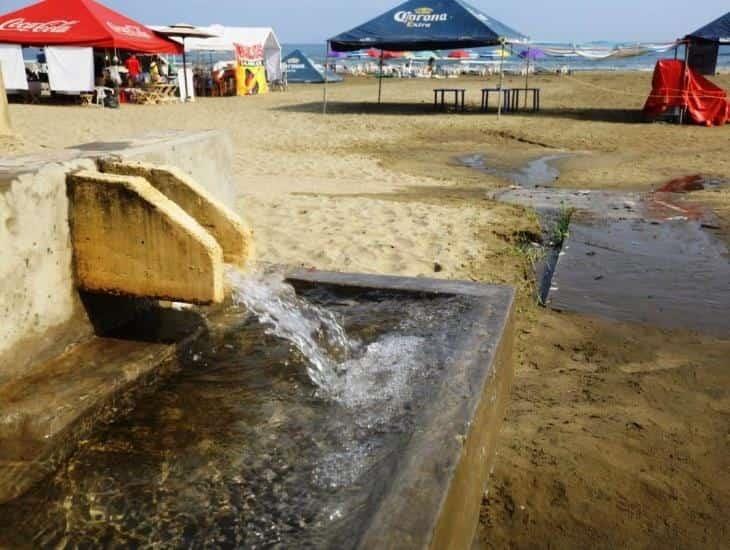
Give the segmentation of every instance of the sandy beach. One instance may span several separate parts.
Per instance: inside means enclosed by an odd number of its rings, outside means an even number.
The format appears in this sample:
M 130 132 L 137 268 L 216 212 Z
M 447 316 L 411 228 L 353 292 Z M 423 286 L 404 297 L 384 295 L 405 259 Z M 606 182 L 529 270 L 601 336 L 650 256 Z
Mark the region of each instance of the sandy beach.
M 458 279 L 509 284 L 519 288 L 516 378 L 489 493 L 485 495 L 479 539 L 484 547 L 724 547 L 730 539 L 727 517 L 730 506 L 730 369 L 730 340 L 681 331 L 673 331 L 552 312 L 536 305 L 531 265 L 520 247 L 526 237 L 539 238 L 539 221 L 533 211 L 488 200 L 487 192 L 511 185 L 507 179 L 460 165 L 459 156 L 480 154 L 505 172 L 539 156 L 560 154 L 558 188 L 648 191 L 678 177 L 698 174 L 719 180 L 730 180 L 730 129 L 643 123 L 640 110 L 651 87 L 650 72 L 537 76 L 532 83 L 543 89 L 543 112 L 536 114 L 484 115 L 477 110 L 482 79 L 449 80 L 448 85 L 467 88 L 467 114 L 434 113 L 431 107 L 433 80 L 384 81 L 384 105 L 376 106 L 377 84 L 374 79 L 355 79 L 329 87 L 330 115 L 321 115 L 321 86 L 291 86 L 288 92 L 248 98 L 202 99 L 191 105 L 125 106 L 118 110 L 64 106 L 12 104 L 9 109 L 15 137 L 0 137 L 1 155 L 32 154 L 98 140 L 111 141 L 166 129 L 227 129 L 235 149 L 234 173 L 239 193 L 235 207 L 253 228 L 259 262 L 333 270 Z M 712 208 L 720 221 L 716 233 L 730 244 L 730 186 L 698 192 L 694 199 Z M 730 74 L 713 80 L 730 89 Z M 507 79 L 510 86 L 523 80 Z

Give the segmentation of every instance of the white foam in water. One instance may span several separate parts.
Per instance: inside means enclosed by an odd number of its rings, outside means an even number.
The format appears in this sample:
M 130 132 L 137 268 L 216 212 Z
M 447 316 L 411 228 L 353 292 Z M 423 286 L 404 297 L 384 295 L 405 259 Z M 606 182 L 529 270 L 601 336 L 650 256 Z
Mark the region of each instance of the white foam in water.
M 386 404 L 381 409 L 380 414 L 387 417 L 388 407 L 397 407 L 409 399 L 410 393 L 408 381 L 412 373 L 417 370 L 421 359 L 419 352 L 423 345 L 423 338 L 411 336 L 387 335 L 367 346 L 362 356 L 345 361 L 342 375 L 337 378 L 331 390 L 341 403 L 353 409 L 368 407 L 376 402 Z
M 387 422 L 410 397 L 408 380 L 423 359 L 420 352 L 424 343 L 422 337 L 387 335 L 361 350 L 358 342 L 351 340 L 333 313 L 298 297 L 293 287 L 279 274 L 245 273 L 230 270 L 229 277 L 232 284 L 234 301 L 256 315 L 267 328 L 267 333 L 288 340 L 309 362 L 308 373 L 312 381 L 331 398 L 352 409 L 363 410 L 363 420 L 369 423 Z M 379 403 L 377 418 L 372 418 L 364 411 Z
M 260 322 L 268 326 L 267 333 L 288 340 L 309 362 L 308 373 L 313 383 L 329 393 L 336 383 L 342 370 L 342 361 L 346 361 L 357 347 L 357 343 L 349 339 L 336 317 L 331 312 L 298 297 L 293 287 L 284 281 L 281 274 L 243 273 L 239 271 L 231 270 L 228 275 L 233 287 L 233 298 L 236 303 L 244 306 L 258 317 Z

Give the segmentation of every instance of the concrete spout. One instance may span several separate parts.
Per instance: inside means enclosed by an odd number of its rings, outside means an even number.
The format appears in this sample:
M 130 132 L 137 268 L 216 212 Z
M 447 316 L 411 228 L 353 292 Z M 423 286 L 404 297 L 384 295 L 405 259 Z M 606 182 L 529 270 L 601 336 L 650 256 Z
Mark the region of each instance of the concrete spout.
M 252 233 L 237 215 L 181 169 L 168 166 L 160 166 L 139 162 L 123 162 L 112 160 L 101 160 L 99 164 L 102 171 L 107 173 L 145 178 L 154 187 L 179 206 L 209 232 L 219 243 L 223 251 L 225 262 L 243 268 L 254 256 Z
M 69 213 L 76 279 L 79 287 L 85 291 L 134 296 L 203 304 L 222 302 L 224 296 L 223 272 L 224 268 L 222 248 L 211 234 L 179 206 L 141 177 L 115 175 L 89 171 L 82 171 L 68 176 Z

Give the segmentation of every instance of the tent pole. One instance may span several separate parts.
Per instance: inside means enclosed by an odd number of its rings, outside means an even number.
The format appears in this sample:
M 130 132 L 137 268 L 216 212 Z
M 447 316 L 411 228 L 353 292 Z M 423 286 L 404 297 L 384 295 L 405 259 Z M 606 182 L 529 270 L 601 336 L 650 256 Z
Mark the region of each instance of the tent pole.
M 688 62 L 689 58 L 690 43 L 688 39 L 685 43 L 685 55 L 684 64 L 681 93 L 682 97 L 682 105 L 680 109 L 680 113 L 679 124 L 683 125 L 686 111 L 685 95 L 687 82 L 687 78 L 689 74 Z
M 379 68 L 379 81 L 378 100 L 378 104 L 381 104 L 382 98 L 382 86 L 383 72 L 383 68 L 384 50 L 381 49 L 381 52 Z
M 183 68 L 184 90 L 184 102 L 188 102 L 189 98 L 188 84 L 187 71 L 187 65 L 185 43 L 185 37 L 182 37 L 183 57 Z
M 325 48 L 324 73 L 324 81 L 323 104 L 323 114 L 327 114 L 327 106 L 328 98 L 327 94 L 328 90 L 328 77 L 327 66 L 329 58 L 329 41 L 326 41 Z
M 529 80 L 530 58 L 530 49 L 528 46 L 527 55 L 527 62 L 526 75 L 525 90 L 524 107 L 526 110 L 527 106 L 527 95 L 529 84 Z
M 500 80 L 498 96 L 498 120 L 501 119 L 502 110 L 503 96 L 504 73 L 503 69 L 504 61 L 505 48 L 504 47 L 504 41 L 502 41 L 501 46 L 500 71 Z

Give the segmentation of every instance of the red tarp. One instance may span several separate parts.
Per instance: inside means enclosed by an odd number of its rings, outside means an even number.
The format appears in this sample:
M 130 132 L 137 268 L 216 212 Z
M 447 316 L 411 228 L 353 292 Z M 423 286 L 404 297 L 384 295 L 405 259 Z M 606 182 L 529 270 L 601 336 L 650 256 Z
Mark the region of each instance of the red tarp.
M 697 124 L 708 126 L 719 126 L 730 122 L 730 104 L 726 92 L 707 79 L 688 68 L 685 74 L 685 62 L 678 60 L 659 60 L 656 66 L 653 79 L 653 89 L 644 108 L 644 113 L 648 116 L 654 118 L 659 116 L 674 107 L 685 107 L 689 116 Z
M 177 54 L 182 53 L 182 47 L 177 43 L 157 35 L 147 27 L 114 11 L 92 0 L 46 0 L 22 9 L 0 16 L 0 43 L 8 43 L 40 47 L 57 45 L 121 49 L 144 53 L 164 53 Z

